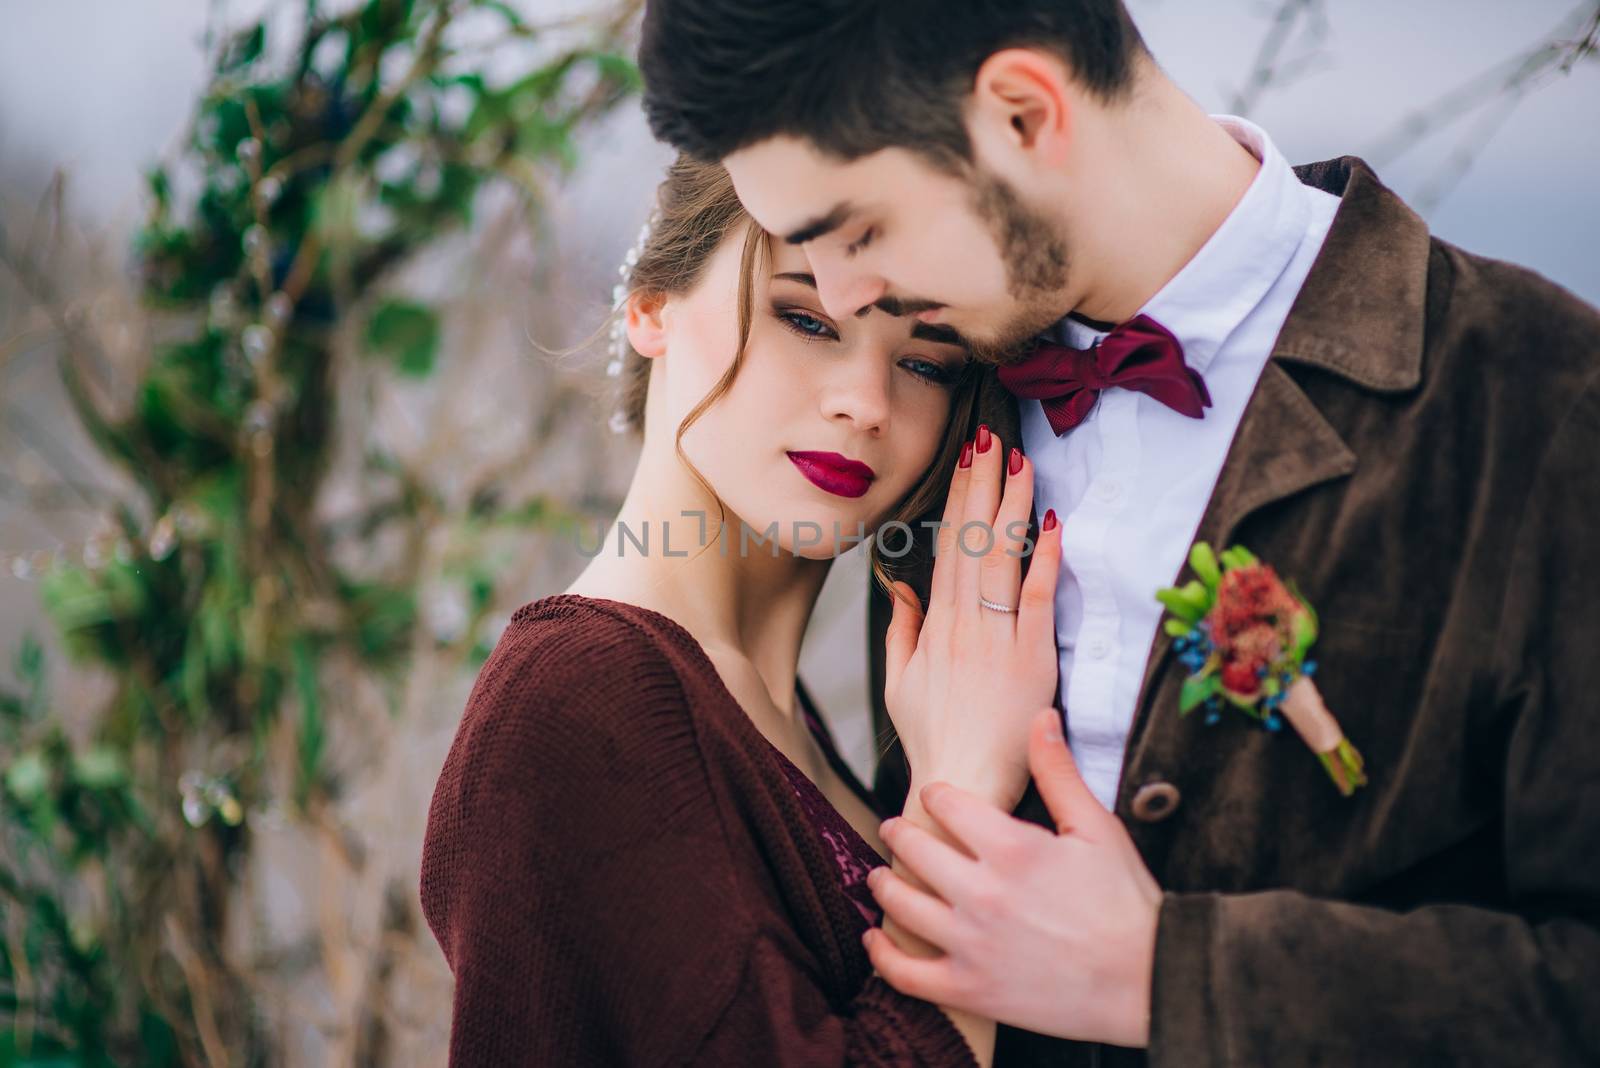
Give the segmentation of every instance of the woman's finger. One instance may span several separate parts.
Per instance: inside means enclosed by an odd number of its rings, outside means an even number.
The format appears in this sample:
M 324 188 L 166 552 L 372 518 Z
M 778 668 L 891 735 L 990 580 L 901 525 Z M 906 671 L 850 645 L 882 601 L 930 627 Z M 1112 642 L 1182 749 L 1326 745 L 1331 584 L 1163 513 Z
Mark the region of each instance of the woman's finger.
M 980 564 L 979 593 L 987 600 L 1016 608 L 1019 604 L 1022 556 L 1032 547 L 1028 533 L 1033 494 L 1033 467 L 1018 449 L 1012 447 L 1007 456 L 1007 476 L 995 522 L 995 544 Z M 990 623 L 1015 627 L 1015 616 L 989 610 Z
M 935 563 L 930 590 L 929 611 L 936 605 L 950 605 L 955 585 L 955 537 L 961 523 L 974 450 L 973 442 L 969 441 L 963 447 L 960 459 L 953 474 L 935 544 Z
M 980 425 L 975 440 L 975 450 L 956 542 L 956 572 L 955 595 L 958 618 L 978 613 L 979 575 L 981 561 L 995 540 L 994 522 L 1001 491 L 1001 440 L 985 425 Z
M 1023 649 L 1048 647 L 1054 650 L 1055 642 L 1054 615 L 1056 589 L 1062 555 L 1062 527 L 1052 508 L 1043 518 L 1030 560 L 1027 573 L 1022 582 L 1018 600 L 1017 640 Z

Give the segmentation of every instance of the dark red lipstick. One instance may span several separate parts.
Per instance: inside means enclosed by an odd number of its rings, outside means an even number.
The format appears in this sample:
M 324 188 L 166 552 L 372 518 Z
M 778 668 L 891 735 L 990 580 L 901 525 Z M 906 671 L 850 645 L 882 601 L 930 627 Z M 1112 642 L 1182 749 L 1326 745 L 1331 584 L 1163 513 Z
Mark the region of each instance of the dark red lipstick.
M 849 498 L 857 498 L 865 494 L 876 476 L 870 466 L 833 452 L 788 452 L 787 456 L 808 480 L 827 492 Z

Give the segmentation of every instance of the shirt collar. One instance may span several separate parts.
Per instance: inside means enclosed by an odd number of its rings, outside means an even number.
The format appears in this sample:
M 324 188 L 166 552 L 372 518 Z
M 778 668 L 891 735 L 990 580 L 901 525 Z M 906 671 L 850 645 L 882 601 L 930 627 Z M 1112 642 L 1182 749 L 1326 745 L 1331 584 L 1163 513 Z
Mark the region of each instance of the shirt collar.
M 1292 260 L 1310 222 L 1311 209 L 1306 189 L 1263 130 L 1245 119 L 1225 115 L 1212 118 L 1262 163 L 1239 203 L 1195 256 L 1139 310 L 1169 329 L 1183 345 L 1186 363 L 1203 373 L 1228 338 L 1265 297 Z M 1064 318 L 1054 331 L 1061 342 L 1084 349 L 1106 333 L 1078 321 Z

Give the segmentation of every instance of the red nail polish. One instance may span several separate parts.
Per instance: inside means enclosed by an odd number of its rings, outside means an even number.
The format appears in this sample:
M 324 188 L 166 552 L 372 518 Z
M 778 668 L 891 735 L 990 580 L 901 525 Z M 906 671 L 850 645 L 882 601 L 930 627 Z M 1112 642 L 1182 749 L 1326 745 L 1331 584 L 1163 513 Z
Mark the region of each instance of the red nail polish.
M 1021 471 L 1023 464 L 1023 455 L 1018 448 L 1013 447 L 1010 453 L 1008 467 L 1008 474 L 1013 476 L 1017 474 Z
M 981 454 L 987 452 L 991 446 L 992 442 L 992 436 L 990 431 L 986 424 L 980 424 L 976 434 L 976 451 Z
M 1054 530 L 1057 525 L 1057 519 L 1056 514 L 1053 509 L 1049 509 L 1046 514 L 1042 523 L 1041 529 L 1046 532 Z
M 972 462 L 974 446 L 973 442 L 969 441 L 963 446 L 959 461 L 959 467 L 964 469 L 970 467 Z

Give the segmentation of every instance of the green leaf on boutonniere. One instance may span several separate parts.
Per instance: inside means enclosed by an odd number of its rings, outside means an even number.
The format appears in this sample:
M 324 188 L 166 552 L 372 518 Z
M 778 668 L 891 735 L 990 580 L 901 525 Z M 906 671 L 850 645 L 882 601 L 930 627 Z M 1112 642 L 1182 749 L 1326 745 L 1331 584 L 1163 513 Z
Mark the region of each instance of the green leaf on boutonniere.
M 1259 563 L 1259 559 L 1245 547 L 1236 545 L 1225 551 L 1221 555 L 1221 561 L 1225 569 L 1229 570 L 1253 566 Z
M 1290 635 L 1293 646 L 1291 652 L 1297 667 L 1318 637 L 1320 628 L 1318 615 L 1308 600 L 1300 591 L 1292 580 L 1286 583 L 1287 589 L 1303 609 L 1303 613 L 1293 620 Z
M 1191 567 L 1199 579 L 1210 589 L 1214 591 L 1220 582 L 1221 574 L 1216 555 L 1207 542 L 1198 542 L 1192 547 L 1189 559 Z
M 1167 618 L 1163 624 L 1165 632 L 1172 638 L 1182 638 L 1188 635 L 1192 629 L 1192 624 L 1176 618 Z
M 1156 597 L 1174 616 L 1190 626 L 1199 622 L 1204 617 L 1204 608 L 1192 602 L 1183 589 L 1168 588 L 1157 591 Z
M 1190 676 L 1185 679 L 1180 696 L 1180 714 L 1186 714 L 1220 692 L 1221 679 L 1213 673 L 1202 676 Z
M 1291 635 L 1294 645 L 1292 656 L 1297 667 L 1318 637 L 1318 626 L 1315 613 L 1304 599 L 1300 597 L 1300 602 L 1306 610 L 1303 614 L 1296 616 L 1293 621 Z
M 1215 592 L 1199 581 L 1192 580 L 1178 590 L 1179 595 L 1197 611 L 1202 618 L 1211 610 L 1215 600 Z

